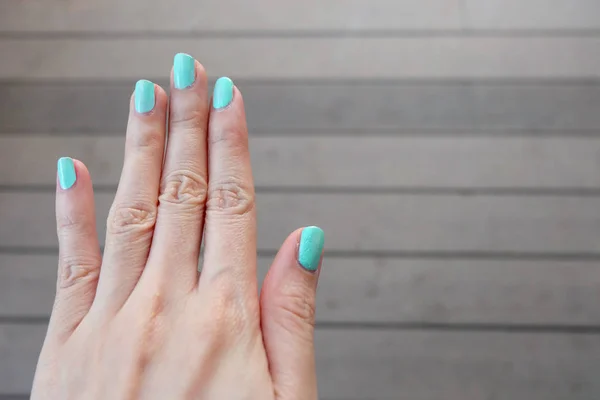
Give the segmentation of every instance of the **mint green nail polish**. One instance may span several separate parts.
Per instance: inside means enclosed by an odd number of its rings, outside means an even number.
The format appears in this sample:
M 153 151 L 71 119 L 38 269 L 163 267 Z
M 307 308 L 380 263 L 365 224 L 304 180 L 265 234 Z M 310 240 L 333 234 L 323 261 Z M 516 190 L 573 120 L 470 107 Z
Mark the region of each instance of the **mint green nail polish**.
M 232 80 L 226 77 L 221 77 L 216 81 L 213 94 L 213 107 L 216 109 L 227 107 L 231 103 L 233 96 L 233 84 Z
M 303 228 L 301 235 L 298 253 L 298 261 L 301 266 L 310 271 L 314 271 L 318 268 L 323 250 L 324 244 L 324 231 L 318 227 L 314 226 Z
M 154 83 L 147 80 L 139 80 L 135 86 L 135 95 L 134 93 L 135 101 L 135 108 L 138 113 L 145 113 L 149 112 L 154 108 L 155 104 L 155 94 Z
M 58 160 L 57 165 L 57 171 L 60 187 L 64 190 L 68 189 L 72 187 L 76 181 L 76 173 L 73 160 L 68 157 L 63 157 Z
M 173 74 L 174 84 L 175 88 L 180 89 L 184 89 L 190 86 L 194 83 L 195 77 L 195 62 L 194 58 L 187 54 L 183 53 L 179 53 L 174 56 L 173 70 Z

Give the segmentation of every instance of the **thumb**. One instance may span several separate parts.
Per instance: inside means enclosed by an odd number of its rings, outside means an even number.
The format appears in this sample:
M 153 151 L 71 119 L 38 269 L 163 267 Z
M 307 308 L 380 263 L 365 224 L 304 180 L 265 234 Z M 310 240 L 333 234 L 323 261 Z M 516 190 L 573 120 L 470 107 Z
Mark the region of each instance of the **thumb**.
M 324 233 L 319 227 L 307 227 L 293 232 L 286 240 L 277 255 L 263 283 L 261 295 L 261 322 L 263 337 L 277 400 L 317 400 L 317 389 L 314 353 L 315 298 L 324 242 Z

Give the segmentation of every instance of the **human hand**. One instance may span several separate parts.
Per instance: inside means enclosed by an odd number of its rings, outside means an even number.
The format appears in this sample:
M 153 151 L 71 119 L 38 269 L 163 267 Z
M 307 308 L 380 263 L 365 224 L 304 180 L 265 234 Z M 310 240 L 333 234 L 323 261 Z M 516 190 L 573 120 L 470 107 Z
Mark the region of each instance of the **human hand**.
M 171 76 L 170 102 L 162 88 L 147 81 L 139 81 L 131 100 L 123 170 L 116 196 L 108 217 L 105 249 L 102 257 L 96 232 L 92 184 L 88 170 L 79 160 L 59 159 L 56 210 L 60 250 L 56 299 L 34 380 L 32 399 L 274 399 L 317 399 L 313 338 L 315 295 L 323 247 L 323 232 L 315 226 L 296 230 L 285 240 L 270 269 L 259 297 L 256 276 L 256 212 L 244 108 L 241 94 L 227 77 L 216 82 L 211 106 L 207 88 L 207 76 L 202 66 L 188 55 L 177 54 Z M 197 269 L 201 242 L 205 243 L 201 273 Z M 170 133 L 165 144 L 168 107 Z

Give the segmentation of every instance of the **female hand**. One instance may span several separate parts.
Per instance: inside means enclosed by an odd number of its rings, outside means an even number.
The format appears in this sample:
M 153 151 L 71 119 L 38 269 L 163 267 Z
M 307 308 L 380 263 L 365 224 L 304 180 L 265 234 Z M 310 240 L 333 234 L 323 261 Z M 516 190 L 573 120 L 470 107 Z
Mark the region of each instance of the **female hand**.
M 211 108 L 204 68 L 189 55 L 177 54 L 172 72 L 170 102 L 162 88 L 148 81 L 138 81 L 131 100 L 123 172 L 108 219 L 104 254 L 102 259 L 96 232 L 92 184 L 89 173 L 82 162 L 67 158 L 59 159 L 56 210 L 60 248 L 57 292 L 49 327 L 36 371 L 32 399 L 282 399 L 317 399 L 313 341 L 315 294 L 323 247 L 323 232 L 315 226 L 296 230 L 284 241 L 258 295 L 256 275 L 256 211 L 242 95 L 227 77 L 216 82 Z M 201 242 L 205 243 L 201 272 L 197 269 Z M 165 144 L 168 106 L 169 134 Z

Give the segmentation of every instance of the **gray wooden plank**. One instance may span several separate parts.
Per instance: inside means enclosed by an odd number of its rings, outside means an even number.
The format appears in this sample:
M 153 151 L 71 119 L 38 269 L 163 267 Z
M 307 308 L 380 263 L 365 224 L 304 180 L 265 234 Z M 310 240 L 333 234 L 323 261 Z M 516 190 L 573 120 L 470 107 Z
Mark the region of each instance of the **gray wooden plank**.
M 309 136 L 277 137 L 252 136 L 250 140 L 255 185 L 270 187 L 351 187 L 374 188 L 420 187 L 453 188 L 561 188 L 596 189 L 600 187 L 600 138 L 512 137 L 501 138 L 487 137 L 423 138 L 416 135 L 403 137 L 358 137 L 352 136 L 330 137 Z M 84 161 L 91 172 L 95 185 L 117 185 L 122 167 L 124 140 L 123 136 L 77 137 L 14 134 L 0 137 L 0 170 L 5 171 L 0 178 L 0 185 L 53 185 L 55 181 L 54 165 L 58 157 L 66 155 Z
M 316 357 L 320 396 L 324 398 L 351 399 L 355 400 L 369 398 L 391 399 L 506 400 L 524 399 L 531 400 L 592 400 L 597 398 L 600 388 L 596 373 L 600 365 L 600 336 L 593 334 L 568 335 L 547 333 L 541 334 L 522 333 L 411 331 L 376 331 L 349 329 L 345 331 L 322 329 L 316 331 Z M 11 393 L 29 392 L 36 360 L 45 329 L 43 325 L 0 325 L 0 353 L 7 362 L 0 363 L 0 391 Z
M 30 392 L 37 360 L 46 332 L 46 325 L 0 325 L 0 394 L 17 394 Z
M 290 130 L 320 130 L 346 130 L 366 134 L 386 130 L 393 134 L 401 134 L 404 129 L 433 130 L 444 133 L 460 130 L 517 130 L 537 133 L 541 131 L 600 130 L 600 84 L 587 82 L 557 83 L 522 82 L 518 83 L 452 82 L 441 83 L 421 82 L 368 82 L 362 81 L 262 82 L 236 81 L 244 96 L 251 133 L 270 132 L 274 134 L 285 134 Z M 0 132 L 59 132 L 124 132 L 134 81 L 102 82 L 13 83 L 0 81 Z M 164 80 L 159 80 L 163 87 L 169 87 Z
M 550 30 L 554 31 L 561 30 L 565 31 L 572 30 L 600 30 L 600 3 L 595 0 L 575 0 L 571 1 L 555 0 L 530 0 L 526 1 L 516 0 L 464 0 L 464 26 L 471 29 L 510 31 L 519 30 L 538 31 Z
M 470 79 L 542 78 L 553 79 L 600 78 L 600 37 L 483 37 L 463 37 L 419 38 L 414 37 L 400 38 L 353 37 L 335 38 L 212 38 L 176 39 L 168 38 L 111 40 L 107 39 L 0 39 L 0 53 L 5 55 L 0 66 L 0 79 L 133 79 L 168 76 L 174 54 L 183 50 L 200 58 L 211 77 L 226 75 L 236 79 L 286 79 L 290 78 L 349 79 L 371 78 Z
M 433 323 L 571 325 L 600 325 L 600 294 L 597 289 L 600 284 L 600 266 L 595 262 L 588 261 L 482 260 L 465 260 L 423 259 L 326 257 L 320 278 L 317 305 L 317 318 L 318 322 Z M 0 254 L 0 316 L 48 316 L 52 308 L 56 278 L 56 255 Z M 262 282 L 273 257 L 260 256 L 258 278 Z
M 57 273 L 57 257 L 53 255 L 13 255 L 0 253 L 0 310 L 0 315 L 7 316 L 45 316 L 51 313 L 55 293 Z
M 437 332 L 412 332 L 326 331 L 317 333 L 317 366 L 321 395 L 347 397 L 358 399 L 367 397 L 374 393 L 381 397 L 389 399 L 495 399 L 499 400 L 518 399 L 592 399 L 600 392 L 594 376 L 586 367 L 595 370 L 600 366 L 600 356 L 594 348 L 600 339 L 595 335 L 578 336 L 485 334 L 464 332 L 443 333 Z
M 206 0 L 200 5 L 190 0 L 179 1 L 176 8 L 158 0 L 119 2 L 115 0 L 79 3 L 68 7 L 57 1 L 33 0 L 18 2 L 11 0 L 0 0 L 0 32 L 51 32 L 90 33 L 102 32 L 117 33 L 162 33 L 198 31 L 223 33 L 252 31 L 277 33 L 283 31 L 296 33 L 313 32 L 365 32 L 380 31 L 401 33 L 417 30 L 461 33 L 461 29 L 512 31 L 517 30 L 592 30 L 600 28 L 600 7 L 596 0 L 530 0 L 526 2 L 515 0 L 466 0 L 462 3 L 457 0 L 422 0 L 417 2 L 408 0 L 331 0 L 324 2 L 309 0 L 299 3 L 264 0 L 251 6 L 242 0 Z
M 600 252 L 600 243 L 597 239 L 600 231 L 600 197 L 546 196 L 435 195 L 407 194 L 359 194 L 317 193 L 305 194 L 283 193 L 264 193 L 257 196 L 257 207 L 259 215 L 258 249 L 276 249 L 293 229 L 307 225 L 320 225 L 327 234 L 327 249 L 337 251 L 416 252 L 524 252 L 558 254 L 572 254 L 576 253 L 595 254 Z M 0 245 L 5 246 L 56 246 L 54 219 L 54 192 L 2 192 L 0 196 Z M 113 197 L 110 192 L 95 195 L 100 237 L 103 243 L 106 216 Z
M 323 2 L 316 0 L 307 0 L 300 3 L 266 0 L 253 4 L 240 0 L 206 0 L 200 3 L 189 0 L 180 0 L 175 7 L 159 0 L 121 2 L 114 0 L 81 2 L 67 7 L 59 1 L 31 0 L 27 2 L 16 2 L 9 0 L 0 0 L 0 26 L 3 32 L 172 32 L 204 31 L 227 32 L 238 32 L 253 31 L 268 32 L 289 31 L 296 32 L 315 31 L 352 31 L 402 29 L 458 29 L 460 22 L 459 0 L 422 0 L 418 2 L 407 0 L 390 1 L 386 0 L 330 0 Z

